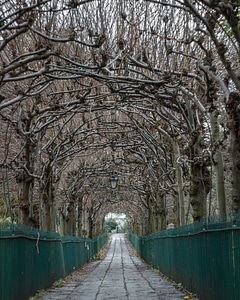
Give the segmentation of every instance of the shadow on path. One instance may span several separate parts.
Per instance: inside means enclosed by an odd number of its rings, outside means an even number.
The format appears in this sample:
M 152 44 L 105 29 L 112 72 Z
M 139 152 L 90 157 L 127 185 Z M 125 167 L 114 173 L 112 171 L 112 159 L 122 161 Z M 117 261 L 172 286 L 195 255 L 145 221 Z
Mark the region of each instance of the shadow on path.
M 53 299 L 64 300 L 120 300 L 151 300 L 155 299 L 170 300 L 178 300 L 184 298 L 184 294 L 173 287 L 171 283 L 164 279 L 158 274 L 151 270 L 147 264 L 141 261 L 138 257 L 134 255 L 124 234 L 112 234 L 109 241 L 109 247 L 104 259 L 100 261 L 89 263 L 84 270 L 86 272 L 77 272 L 71 276 L 64 286 L 49 290 L 49 293 L 39 299 L 44 300 L 49 300 Z

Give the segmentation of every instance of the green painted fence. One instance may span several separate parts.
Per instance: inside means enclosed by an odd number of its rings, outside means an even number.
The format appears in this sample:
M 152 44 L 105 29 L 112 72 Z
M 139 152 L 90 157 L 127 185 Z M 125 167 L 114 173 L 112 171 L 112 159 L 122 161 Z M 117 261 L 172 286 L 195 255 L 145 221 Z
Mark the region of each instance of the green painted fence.
M 1 276 L 0 285 L 0 300 L 26 300 L 31 296 L 35 295 L 37 291 L 48 288 L 56 281 L 67 276 L 69 274 L 80 267 L 96 255 L 99 250 L 103 247 L 107 240 L 107 235 L 106 233 L 94 239 L 70 237 L 63 237 L 56 233 L 40 231 L 36 229 L 23 226 L 6 223 L 0 225 L 0 272 Z
M 204 221 L 181 227 L 174 229 L 170 229 L 146 236 L 137 236 L 129 232 L 129 239 L 138 252 L 141 257 L 151 266 L 172 279 L 177 283 L 180 283 L 191 292 L 196 293 L 201 300 L 236 300 L 240 299 L 240 224 L 239 219 L 236 218 L 228 222 L 213 223 Z

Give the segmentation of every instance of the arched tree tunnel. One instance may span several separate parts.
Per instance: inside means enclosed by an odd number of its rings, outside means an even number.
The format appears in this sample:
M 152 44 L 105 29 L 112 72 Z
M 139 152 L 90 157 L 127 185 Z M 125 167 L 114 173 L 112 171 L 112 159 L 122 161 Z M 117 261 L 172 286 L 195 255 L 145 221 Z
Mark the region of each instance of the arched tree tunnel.
M 138 117 L 138 126 L 134 124 L 133 113 L 132 115 L 132 121 L 125 112 L 123 113 L 115 107 L 100 117 L 105 121 L 94 120 L 91 124 L 91 130 L 96 126 L 95 135 L 89 142 L 88 148 L 83 150 L 83 154 L 78 153 L 79 158 L 76 157 L 62 173 L 61 178 L 58 183 L 58 189 L 59 195 L 55 198 L 59 199 L 57 211 L 61 220 L 70 228 L 67 232 L 68 235 L 71 230 L 74 220 L 78 220 L 79 224 L 78 229 L 80 234 L 83 229 L 90 232 L 90 236 L 98 234 L 104 229 L 102 221 L 106 213 L 110 211 L 122 212 L 126 213 L 131 221 L 131 227 L 140 232 L 140 226 L 144 227 L 147 232 L 160 230 L 166 228 L 166 212 L 164 190 L 160 191 L 160 186 L 157 185 L 154 176 L 157 178 L 159 172 L 163 175 L 160 168 L 154 165 L 158 165 L 156 155 L 158 150 L 157 141 L 155 141 L 155 150 L 153 143 L 154 137 L 151 132 L 144 132 L 143 121 Z M 111 188 L 110 180 L 113 175 L 118 179 L 116 189 Z M 158 195 L 162 194 L 162 200 L 154 198 L 154 194 Z M 160 224 L 159 218 L 162 214 L 164 221 Z M 149 149 L 148 144 L 149 144 L 156 153 Z M 148 189 L 149 196 L 145 197 Z
M 135 0 L 127 1 L 57 1 L 49 0 L 28 2 L 11 0 L 4 2 L 0 9 L 0 112 L 1 126 L 0 131 L 1 205 L 0 209 L 2 218 L 10 217 L 11 221 L 52 231 L 57 230 L 66 235 L 87 235 L 93 237 L 104 231 L 103 217 L 109 212 L 122 212 L 128 216 L 130 229 L 139 234 L 146 234 L 165 229 L 169 223 L 179 226 L 213 215 L 223 214 L 240 209 L 239 172 L 239 104 L 240 100 L 239 57 L 240 36 L 238 22 L 238 5 L 233 1 L 139 1 Z M 113 190 L 108 182 L 111 175 L 118 178 L 117 187 Z

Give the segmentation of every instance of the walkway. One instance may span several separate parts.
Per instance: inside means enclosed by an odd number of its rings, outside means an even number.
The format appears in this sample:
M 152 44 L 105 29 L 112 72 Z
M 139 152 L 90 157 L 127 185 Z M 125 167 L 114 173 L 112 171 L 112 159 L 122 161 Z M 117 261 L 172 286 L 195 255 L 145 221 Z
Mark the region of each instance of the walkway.
M 112 234 L 109 243 L 109 248 L 105 257 L 103 260 L 91 263 L 86 267 L 85 274 L 80 273 L 72 276 L 71 280 L 66 282 L 65 286 L 55 289 L 51 289 L 48 293 L 40 299 L 44 300 L 103 300 L 142 300 L 153 300 L 157 299 L 166 300 L 178 300 L 184 298 L 184 294 L 176 289 L 167 281 L 148 267 L 148 265 L 144 263 L 137 257 L 133 253 L 124 234 Z

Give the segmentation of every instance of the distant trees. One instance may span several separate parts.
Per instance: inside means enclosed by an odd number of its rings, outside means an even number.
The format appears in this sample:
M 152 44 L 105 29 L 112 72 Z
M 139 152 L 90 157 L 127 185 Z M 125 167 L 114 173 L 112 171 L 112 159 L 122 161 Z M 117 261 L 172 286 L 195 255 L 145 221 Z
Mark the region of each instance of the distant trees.
M 108 219 L 105 223 L 106 225 L 110 227 L 110 229 L 114 230 L 114 228 L 115 230 L 118 225 L 117 221 L 114 219 Z

